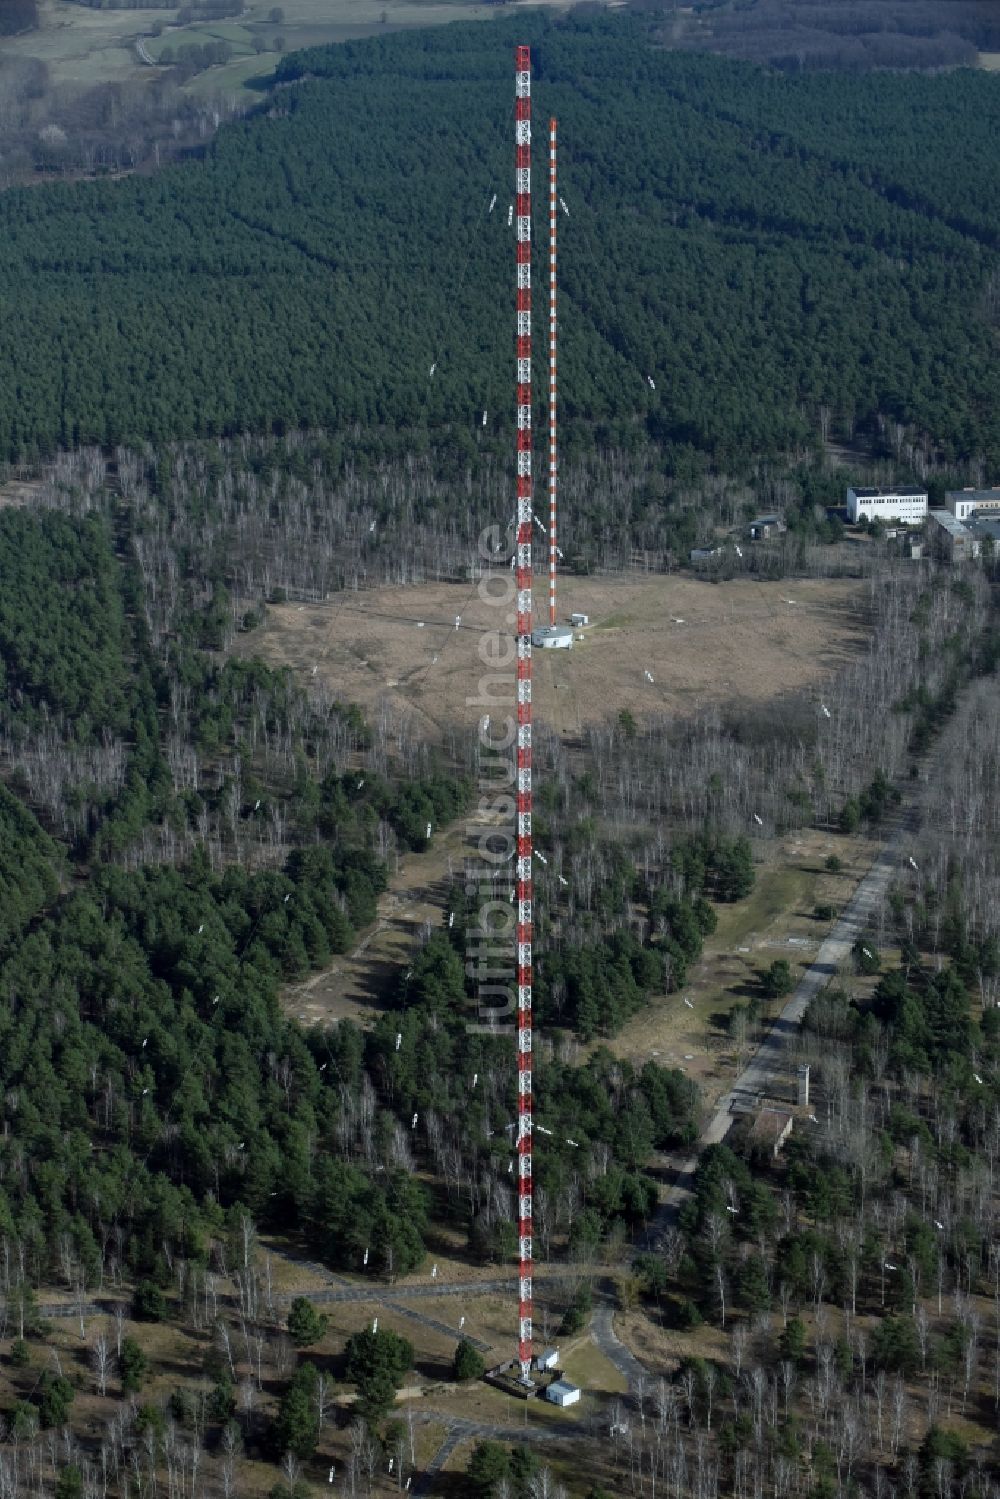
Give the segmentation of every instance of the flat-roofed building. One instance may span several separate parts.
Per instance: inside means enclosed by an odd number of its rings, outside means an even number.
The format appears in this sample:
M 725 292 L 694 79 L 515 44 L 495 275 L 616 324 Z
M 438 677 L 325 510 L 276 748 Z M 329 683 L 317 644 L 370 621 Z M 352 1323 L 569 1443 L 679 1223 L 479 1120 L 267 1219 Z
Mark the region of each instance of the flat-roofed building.
M 548 1386 L 545 1392 L 545 1399 L 563 1408 L 576 1403 L 582 1398 L 580 1389 L 566 1380 L 557 1380 Z
M 934 552 L 952 562 L 971 560 L 980 555 L 980 540 L 969 524 L 958 519 L 947 509 L 934 509 L 929 511 L 931 544 Z
M 955 491 L 948 491 L 945 495 L 945 507 L 960 522 L 968 519 L 976 512 L 1000 512 L 1000 487 L 995 487 L 979 489 L 970 487 Z
M 851 524 L 857 524 L 861 521 L 879 520 L 886 523 L 921 524 L 927 515 L 928 505 L 928 493 L 926 489 L 905 487 L 892 489 L 849 487 L 846 492 L 846 504 L 848 519 Z
M 574 637 L 572 627 L 556 625 L 539 627 L 532 631 L 532 647 L 539 649 L 572 649 Z
M 989 553 L 992 547 L 992 556 L 1000 555 L 1000 513 L 993 513 L 976 510 L 964 523 L 966 529 L 972 536 L 978 547 L 978 555 Z
M 758 516 L 749 522 L 748 531 L 751 540 L 765 540 L 782 533 L 786 530 L 785 520 L 781 514 L 776 512 Z

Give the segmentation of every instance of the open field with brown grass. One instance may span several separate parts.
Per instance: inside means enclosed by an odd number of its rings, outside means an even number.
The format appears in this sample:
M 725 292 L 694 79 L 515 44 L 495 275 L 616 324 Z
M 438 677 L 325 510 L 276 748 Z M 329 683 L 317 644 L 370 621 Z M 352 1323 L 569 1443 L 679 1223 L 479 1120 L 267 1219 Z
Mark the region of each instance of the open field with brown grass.
M 3 49 L 6 56 L 39 59 L 47 64 L 53 83 L 91 86 L 106 82 L 120 82 L 140 75 L 144 70 L 135 48 L 135 38 L 149 34 L 155 23 L 168 23 L 176 17 L 176 8 L 129 10 L 95 9 L 66 0 L 39 0 L 39 30 L 11 38 L 4 38 Z
M 759 703 L 820 684 L 856 646 L 862 630 L 857 585 L 835 581 L 764 585 L 740 580 L 718 585 L 685 578 L 565 579 L 562 605 L 589 614 L 591 623 L 571 652 L 535 652 L 535 715 L 572 740 L 590 723 L 628 712 L 686 715 L 708 704 Z M 398 715 L 411 715 L 417 735 L 440 739 L 453 724 L 473 728 L 487 709 L 480 683 L 486 670 L 478 647 L 489 630 L 508 628 L 505 610 L 486 604 L 466 586 L 440 584 L 340 596 L 324 604 L 272 606 L 263 629 L 238 638 L 233 650 L 285 666 L 373 716 L 386 700 Z M 621 1055 L 681 1066 L 713 1092 L 724 1086 L 725 1043 L 720 1023 L 760 967 L 785 954 L 793 963 L 810 960 L 826 931 L 811 913 L 817 902 L 842 904 L 865 866 L 866 842 L 800 832 L 773 847 L 760 843 L 758 885 L 749 899 L 719 913 L 719 927 L 686 992 L 694 1011 L 676 995 L 657 1001 L 629 1024 L 614 1045 Z M 402 855 L 379 902 L 378 919 L 352 952 L 285 992 L 286 1007 L 303 1024 L 325 1024 L 348 1017 L 363 1025 L 389 1001 L 395 980 L 426 929 L 443 923 L 449 882 L 469 851 L 467 829 L 459 823 L 436 837 L 427 852 Z M 821 865 L 834 846 L 846 869 L 833 877 Z
M 447 888 L 453 871 L 461 871 L 467 838 L 464 824 L 456 824 L 437 836 L 427 852 L 401 855 L 387 891 L 379 898 L 377 923 L 365 933 L 354 950 L 285 992 L 286 1008 L 305 1026 L 349 1018 L 362 1026 L 386 1004 L 402 967 L 416 946 L 426 925 L 441 925 Z
M 795 690 L 815 688 L 858 646 L 863 628 L 858 585 L 837 579 L 765 584 L 739 579 L 717 585 L 687 577 L 632 576 L 563 580 L 559 614 L 586 613 L 591 622 L 571 651 L 535 651 L 533 697 L 535 718 L 567 737 L 620 712 L 687 716 L 711 704 L 761 703 Z M 383 699 L 411 718 L 420 737 L 438 739 L 455 724 L 473 729 L 490 705 L 480 681 L 490 672 L 478 649 L 485 635 L 512 629 L 511 605 L 488 603 L 469 585 L 441 583 L 338 595 L 323 603 L 272 605 L 263 628 L 238 640 L 233 650 L 285 666 L 320 681 L 342 701 L 357 703 L 369 715 Z M 491 587 L 499 593 L 508 586 L 510 574 L 495 574 Z
M 829 905 L 839 912 L 870 865 L 878 844 L 861 836 L 850 838 L 818 830 L 797 830 L 782 839 L 755 845 L 756 883 L 750 895 L 732 906 L 716 906 L 718 924 L 682 992 L 655 998 L 648 1007 L 630 1019 L 609 1045 L 612 1051 L 640 1066 L 652 1059 L 665 1066 L 678 1067 L 699 1084 L 707 1105 L 713 1105 L 730 1086 L 739 1064 L 735 1047 L 723 1029 L 733 1007 L 755 993 L 759 973 L 779 957 L 789 961 L 796 981 L 814 958 L 831 925 L 815 916 L 816 905 Z M 841 871 L 831 874 L 823 865 L 831 853 L 841 861 Z
M 289 0 L 277 7 L 268 0 L 249 0 L 239 15 L 220 22 L 198 22 L 177 26 L 177 5 L 148 9 L 94 9 L 71 0 L 39 0 L 40 28 L 35 32 L 3 40 L 5 55 L 38 58 L 48 64 L 53 82 L 87 86 L 156 76 L 159 70 L 144 61 L 136 44 L 141 38 L 146 55 L 155 63 L 163 46 L 174 48 L 225 38 L 233 48 L 233 60 L 197 75 L 186 86 L 193 92 L 219 95 L 242 94 L 247 103 L 260 97 L 254 85 L 271 74 L 282 52 L 350 40 L 391 30 L 436 25 L 456 20 L 491 19 L 498 8 L 476 0 Z M 279 22 L 269 18 L 275 8 L 283 12 Z M 152 37 L 156 26 L 163 27 L 160 37 Z
M 0 484 L 0 508 L 23 508 L 36 502 L 44 483 L 43 479 L 12 479 Z
M 619 711 L 687 714 L 708 702 L 758 701 L 818 683 L 853 649 L 860 632 L 854 585 L 840 583 L 758 584 L 741 581 L 717 586 L 692 579 L 642 578 L 564 581 L 564 608 L 589 613 L 592 623 L 572 652 L 536 652 L 535 715 L 568 736 Z M 399 714 L 412 715 L 417 733 L 439 737 L 455 722 L 472 728 L 486 710 L 479 682 L 486 671 L 478 647 L 500 611 L 463 586 L 441 584 L 340 597 L 325 604 L 272 606 L 263 629 L 238 640 L 235 650 L 285 665 L 371 715 L 387 699 Z M 755 894 L 732 913 L 722 911 L 719 933 L 693 985 L 696 1012 L 690 1012 L 676 996 L 634 1020 L 618 1042 L 622 1055 L 656 1054 L 682 1065 L 688 1052 L 696 1076 L 711 1071 L 718 1042 L 705 1024 L 711 1012 L 730 1006 L 751 968 L 733 948 L 793 940 L 789 955 L 808 956 L 823 936 L 810 912 L 817 899 L 836 899 L 838 887 L 820 880 L 822 858 L 814 835 L 802 835 L 768 855 Z M 287 1008 L 301 1021 L 311 1025 L 349 1017 L 362 1024 L 385 1002 L 396 976 L 425 929 L 442 923 L 448 883 L 466 853 L 466 830 L 459 824 L 437 837 L 428 852 L 403 856 L 379 905 L 378 921 L 353 952 L 286 993 Z M 790 908 L 798 909 L 801 931 L 771 932 Z M 839 877 L 845 899 L 850 875 Z

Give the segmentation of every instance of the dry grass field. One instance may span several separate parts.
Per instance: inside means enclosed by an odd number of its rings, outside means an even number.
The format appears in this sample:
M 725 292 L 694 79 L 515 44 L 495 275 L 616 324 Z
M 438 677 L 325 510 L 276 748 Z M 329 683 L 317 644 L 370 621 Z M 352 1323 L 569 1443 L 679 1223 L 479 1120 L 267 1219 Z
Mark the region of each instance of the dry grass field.
M 36 503 L 44 481 L 40 479 L 11 479 L 5 483 L 0 483 L 0 508 L 21 508 Z
M 441 925 L 446 892 L 453 871 L 460 871 L 466 851 L 466 830 L 460 823 L 438 835 L 426 853 L 410 853 L 400 858 L 387 891 L 379 899 L 377 924 L 362 936 L 357 948 L 286 992 L 286 1008 L 305 1026 L 349 1018 L 364 1026 L 386 1001 L 387 993 L 427 924 Z
M 850 581 L 811 580 L 788 584 L 738 580 L 718 585 L 686 577 L 634 576 L 563 580 L 559 613 L 586 612 L 591 622 L 571 651 L 535 651 L 534 710 L 536 719 L 563 735 L 576 736 L 586 725 L 628 710 L 637 717 L 652 713 L 685 716 L 710 704 L 763 702 L 818 685 L 857 647 L 862 629 L 858 586 Z M 369 715 L 383 699 L 411 718 L 420 737 L 438 739 L 456 723 L 473 729 L 490 705 L 481 683 L 490 672 L 479 652 L 484 635 L 512 628 L 510 606 L 487 603 L 465 584 L 429 584 L 339 595 L 321 604 L 271 606 L 264 628 L 238 640 L 233 649 L 315 677 L 344 702 L 355 702 Z M 510 574 L 496 574 L 495 588 L 505 588 Z
M 850 838 L 817 830 L 798 830 L 779 840 L 756 843 L 757 875 L 754 891 L 736 905 L 715 907 L 719 923 L 681 993 L 658 998 L 630 1020 L 609 1044 L 612 1051 L 640 1066 L 652 1058 L 664 1066 L 678 1067 L 699 1084 L 708 1107 L 732 1084 L 740 1060 L 723 1027 L 731 1009 L 754 992 L 758 973 L 778 958 L 788 959 L 796 979 L 814 958 L 831 925 L 815 918 L 816 905 L 831 905 L 839 912 L 872 862 L 877 843 L 859 836 Z M 828 873 L 823 862 L 832 853 L 842 861 L 839 873 Z
M 534 1400 L 528 1407 L 479 1382 L 458 1386 L 451 1382 L 451 1364 L 457 1340 L 383 1303 L 372 1301 L 328 1305 L 329 1322 L 325 1334 L 305 1354 L 332 1378 L 331 1407 L 309 1475 L 319 1479 L 331 1465 L 344 1472 L 351 1447 L 349 1424 L 354 1389 L 343 1381 L 343 1358 L 348 1337 L 378 1322 L 411 1341 L 415 1351 L 414 1373 L 400 1392 L 395 1414 L 404 1423 L 406 1463 L 410 1464 L 410 1442 L 417 1472 L 425 1469 L 446 1436 L 450 1417 L 511 1427 L 545 1428 L 575 1434 L 576 1425 L 624 1387 L 620 1375 L 595 1347 L 586 1331 L 561 1344 L 567 1368 L 589 1391 L 586 1406 L 563 1412 Z M 106 1396 L 100 1396 L 89 1350 L 101 1332 L 114 1344 L 114 1323 L 109 1314 L 87 1316 L 83 1337 L 77 1318 L 53 1318 L 43 1340 L 29 1336 L 30 1366 L 19 1379 L 29 1389 L 44 1367 L 65 1373 L 75 1385 L 74 1419 L 86 1430 L 96 1432 L 111 1418 L 121 1398 L 117 1374 L 111 1373 Z M 163 1407 L 177 1389 L 209 1391 L 215 1377 L 206 1369 L 215 1340 L 209 1330 L 195 1334 L 171 1321 L 160 1324 L 127 1320 L 124 1334 L 137 1340 L 151 1363 L 139 1400 Z M 403 1302 L 419 1314 L 456 1328 L 460 1314 L 466 1316 L 466 1330 L 490 1343 L 496 1361 L 509 1354 L 514 1300 L 494 1293 L 466 1298 L 447 1296 Z M 240 1457 L 237 1467 L 238 1492 L 253 1499 L 272 1491 L 275 1467 L 256 1455 Z M 267 1420 L 275 1413 L 283 1382 L 268 1352 L 262 1365 L 263 1383 L 254 1400 L 258 1416 Z M 447 1467 L 453 1472 L 464 1471 L 475 1438 L 463 1441 Z M 367 1492 L 381 1494 L 398 1493 L 398 1484 L 384 1471 Z M 470 1267 L 442 1260 L 442 1270 L 470 1279 Z M 297 1290 L 307 1290 L 310 1275 L 293 1271 Z M 53 1294 L 48 1299 L 59 1303 L 66 1298 Z M 274 1259 L 271 1269 L 276 1272 L 282 1263 Z
M 38 58 L 47 63 L 53 83 L 91 86 L 105 82 L 120 82 L 139 75 L 143 70 L 135 49 L 135 38 L 149 34 L 156 21 L 165 24 L 176 17 L 176 8 L 129 10 L 92 9 L 69 0 L 39 0 L 40 27 L 37 31 L 4 40 L 3 49 L 7 56 Z
M 856 585 L 840 582 L 758 584 L 740 580 L 718 586 L 687 578 L 565 579 L 564 608 L 588 613 L 592 622 L 571 652 L 536 652 L 535 715 L 568 736 L 619 712 L 689 714 L 707 703 L 766 702 L 786 691 L 817 686 L 855 648 L 861 632 Z M 345 595 L 324 604 L 272 606 L 263 629 L 238 638 L 234 650 L 285 665 L 373 715 L 383 699 L 413 718 L 416 734 L 439 739 L 456 722 L 472 728 L 487 708 L 474 702 L 484 670 L 478 648 L 487 630 L 508 629 L 506 610 L 485 604 L 467 587 L 443 584 Z M 772 848 L 760 843 L 758 885 L 750 899 L 720 913 L 720 925 L 686 991 L 693 1011 L 678 996 L 664 997 L 631 1021 L 614 1044 L 620 1055 L 681 1066 L 711 1093 L 722 1090 L 731 1063 L 719 1024 L 757 970 L 779 956 L 808 962 L 826 931 L 811 914 L 819 900 L 841 905 L 867 863 L 864 840 L 836 842 L 846 872 L 832 877 L 821 867 L 834 842 L 823 834 L 799 833 Z M 442 924 L 449 882 L 467 854 L 468 831 L 460 823 L 436 837 L 427 852 L 400 857 L 371 928 L 353 951 L 285 993 L 286 1009 L 305 1025 L 350 1018 L 364 1026 L 387 1000 L 394 979 L 428 927 Z
M 271 22 L 272 0 L 248 0 L 239 16 L 222 23 L 175 25 L 177 5 L 148 9 L 92 9 L 73 0 L 39 0 L 41 28 L 30 35 L 4 39 L 4 54 L 41 58 L 49 65 L 53 82 L 86 85 L 154 76 L 154 71 L 142 60 L 136 46 L 137 38 L 145 38 L 146 54 L 154 59 L 162 46 L 208 41 L 223 26 L 236 54 L 230 62 L 197 75 L 186 86 L 193 94 L 258 98 L 254 84 L 271 73 L 280 54 L 274 43 L 279 38 L 285 51 L 355 39 L 392 30 L 441 24 L 455 20 L 488 20 L 501 12 L 485 0 L 285 0 L 280 23 Z M 1000 69 L 1000 53 L 980 52 L 979 67 L 992 71 Z M 539 0 L 556 8 L 568 9 L 568 0 Z M 159 22 L 165 29 L 161 39 L 152 39 L 152 29 Z M 608 0 L 613 9 L 619 0 Z
M 148 9 L 94 9 L 71 0 L 39 0 L 40 29 L 28 35 L 4 39 L 4 54 L 40 58 L 48 64 L 53 82 L 86 85 L 155 76 L 155 70 L 142 60 L 135 42 L 142 37 L 147 56 L 154 59 L 164 46 L 176 47 L 225 37 L 235 49 L 232 61 L 198 75 L 187 85 L 192 92 L 219 96 L 247 92 L 253 100 L 257 92 L 245 89 L 249 81 L 270 75 L 280 54 L 274 43 L 279 39 L 283 51 L 354 39 L 388 30 L 441 24 L 453 20 L 490 19 L 499 9 L 480 0 L 326 0 L 288 0 L 276 7 L 271 0 L 248 0 L 240 16 L 216 23 L 176 25 L 177 5 Z M 270 13 L 277 8 L 283 13 L 280 22 L 271 21 Z M 153 40 L 152 32 L 157 23 L 164 28 L 162 36 Z

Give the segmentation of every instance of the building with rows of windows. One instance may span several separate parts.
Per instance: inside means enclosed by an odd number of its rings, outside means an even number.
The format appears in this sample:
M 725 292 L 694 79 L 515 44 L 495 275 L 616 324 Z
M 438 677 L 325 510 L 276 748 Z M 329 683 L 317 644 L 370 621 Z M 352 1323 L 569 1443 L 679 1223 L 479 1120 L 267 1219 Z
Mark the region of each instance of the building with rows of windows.
M 958 522 L 964 522 L 977 513 L 985 515 L 1000 512 L 1000 487 L 977 489 L 972 487 L 956 491 L 948 491 L 945 495 L 945 506 Z
M 864 521 L 879 520 L 887 523 L 912 525 L 924 523 L 928 509 L 928 493 L 926 489 L 904 487 L 896 489 L 858 488 L 847 488 L 847 518 L 852 525 Z

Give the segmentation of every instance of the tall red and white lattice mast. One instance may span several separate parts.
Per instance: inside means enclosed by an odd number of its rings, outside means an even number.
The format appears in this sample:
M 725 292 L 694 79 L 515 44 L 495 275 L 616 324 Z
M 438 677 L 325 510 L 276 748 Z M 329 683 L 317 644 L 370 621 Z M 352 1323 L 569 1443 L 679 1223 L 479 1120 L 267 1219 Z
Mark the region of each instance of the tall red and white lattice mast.
M 557 521 L 557 209 L 557 122 L 554 118 L 549 121 L 549 380 L 548 406 L 549 444 L 548 480 L 549 488 L 549 626 L 556 625 Z
M 517 481 L 516 576 L 517 712 L 516 767 L 517 864 L 516 897 L 517 992 L 519 1321 L 517 1351 L 523 1380 L 529 1379 L 532 1358 L 533 1264 L 532 1117 L 532 942 L 533 854 L 531 821 L 532 540 L 532 518 L 531 223 L 531 141 L 530 48 L 516 47 L 515 156 L 516 180 L 516 366 L 517 418 L 516 451 Z

